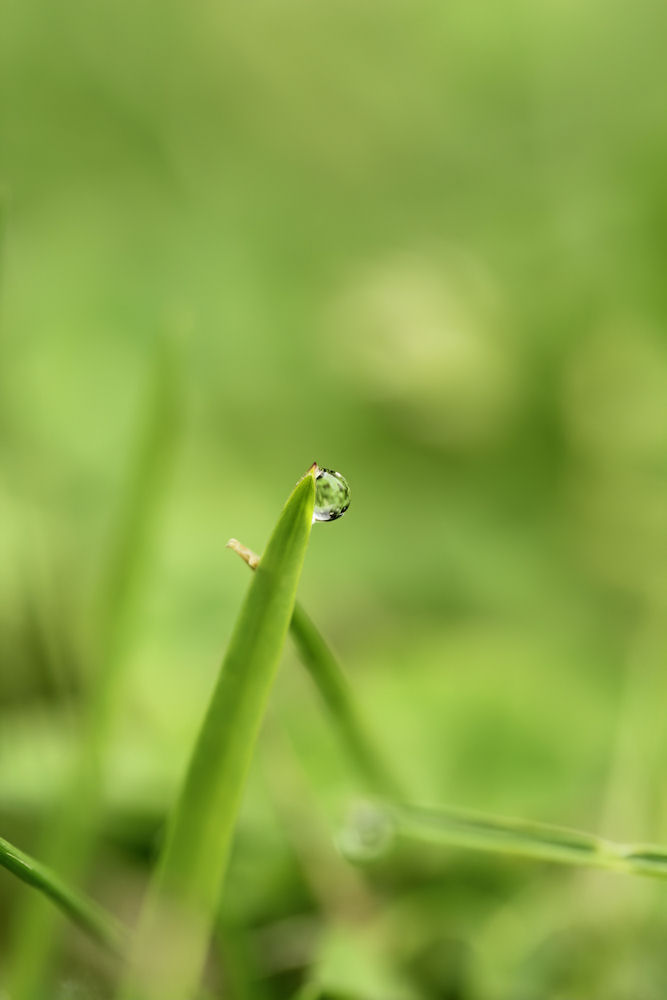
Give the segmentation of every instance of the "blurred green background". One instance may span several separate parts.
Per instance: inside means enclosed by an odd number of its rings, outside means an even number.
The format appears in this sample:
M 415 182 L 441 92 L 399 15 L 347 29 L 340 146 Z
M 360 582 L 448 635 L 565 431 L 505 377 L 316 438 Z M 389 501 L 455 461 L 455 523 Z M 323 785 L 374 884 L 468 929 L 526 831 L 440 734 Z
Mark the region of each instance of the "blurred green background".
M 651 2 L 342 2 L 154 3 L 5 0 L 0 17 L 0 201 L 3 227 L 0 303 L 0 833 L 41 856 L 77 741 L 78 720 L 106 656 L 114 661 L 102 828 L 86 888 L 128 920 L 136 911 L 160 830 L 248 581 L 248 570 L 223 547 L 231 534 L 261 551 L 286 495 L 313 459 L 349 478 L 353 504 L 343 521 L 315 527 L 300 592 L 302 602 L 337 650 L 380 739 L 419 803 L 448 803 L 582 827 L 618 839 L 667 840 L 665 622 L 667 598 L 667 147 L 664 51 L 667 9 Z M 288 648 L 252 773 L 211 968 L 213 996 L 284 1000 L 315 975 L 326 997 L 353 1000 L 663 1000 L 667 990 L 667 890 L 664 885 L 464 852 L 405 852 L 369 871 L 347 868 L 331 843 L 349 802 L 360 792 L 293 651 Z M 111 973 L 77 932 L 66 929 L 46 998 L 107 998 Z M 19 915 L 30 891 L 0 871 L 0 978 L 12 965 Z M 165 343 L 175 362 L 175 388 L 151 437 L 151 388 Z

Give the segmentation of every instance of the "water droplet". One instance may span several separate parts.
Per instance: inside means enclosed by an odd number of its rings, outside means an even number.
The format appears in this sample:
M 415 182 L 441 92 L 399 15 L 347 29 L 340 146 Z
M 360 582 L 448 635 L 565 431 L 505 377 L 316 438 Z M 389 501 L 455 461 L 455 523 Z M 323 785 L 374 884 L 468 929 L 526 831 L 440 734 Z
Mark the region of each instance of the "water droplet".
M 387 811 L 369 802 L 362 802 L 354 805 L 348 814 L 345 825 L 336 838 L 338 848 L 344 857 L 351 862 L 360 864 L 378 859 L 389 853 L 395 843 L 397 831 L 394 819 Z
M 350 499 L 350 491 L 346 479 L 336 471 L 319 468 L 316 477 L 316 491 L 313 521 L 330 521 L 340 517 L 348 510 Z

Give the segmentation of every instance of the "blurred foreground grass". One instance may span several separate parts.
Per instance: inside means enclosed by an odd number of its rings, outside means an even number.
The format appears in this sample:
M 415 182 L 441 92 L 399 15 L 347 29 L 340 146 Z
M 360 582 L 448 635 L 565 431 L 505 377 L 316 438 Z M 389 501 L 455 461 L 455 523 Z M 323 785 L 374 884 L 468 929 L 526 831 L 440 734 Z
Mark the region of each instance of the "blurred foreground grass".
M 667 517 L 666 163 L 664 42 L 667 14 L 653 4 L 483 4 L 387 3 L 204 5 L 9 2 L 0 15 L 0 193 L 3 237 L 0 330 L 0 834 L 36 853 L 63 789 L 103 637 L 95 625 L 156 342 L 166 336 L 177 341 L 183 409 L 177 459 L 155 520 L 145 580 L 128 613 L 120 706 L 108 747 L 102 828 L 87 889 L 122 917 L 134 916 L 162 826 L 247 581 L 224 547 L 230 533 L 261 550 L 280 501 L 300 470 L 315 458 L 349 477 L 353 505 L 341 524 L 316 526 L 301 588 L 308 611 L 331 639 L 414 801 L 465 806 L 591 829 L 613 839 L 667 841 L 664 714 Z M 516 861 L 422 850 L 368 876 L 345 867 L 329 840 L 357 787 L 291 654 L 281 672 L 242 816 L 211 977 L 234 997 L 290 998 L 315 965 L 329 996 L 360 998 L 662 1000 L 667 985 L 665 888 Z M 70 931 L 49 997 L 106 997 L 110 970 Z M 25 889 L 0 876 L 0 983 L 9 964 L 12 934 Z

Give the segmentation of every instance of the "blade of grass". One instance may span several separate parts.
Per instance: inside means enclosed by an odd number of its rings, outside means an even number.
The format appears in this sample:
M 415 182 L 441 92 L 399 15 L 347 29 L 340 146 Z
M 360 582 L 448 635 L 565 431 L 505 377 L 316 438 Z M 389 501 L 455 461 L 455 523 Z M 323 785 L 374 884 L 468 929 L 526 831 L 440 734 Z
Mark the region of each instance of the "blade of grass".
M 236 1000 L 268 1000 L 264 983 L 259 977 L 256 958 L 250 945 L 248 929 L 232 920 L 228 916 L 218 913 L 214 935 L 216 948 L 222 969 L 225 988 L 223 992 L 225 999 Z
M 66 784 L 63 798 L 45 831 L 42 854 L 70 883 L 80 883 L 92 853 L 101 806 L 101 775 L 108 736 L 116 714 L 117 694 L 122 680 L 125 650 L 150 545 L 150 540 L 174 444 L 176 424 L 176 367 L 170 344 L 163 339 L 158 343 L 146 401 L 143 424 L 123 495 L 109 564 L 102 578 L 97 633 L 93 638 L 98 651 L 97 668 L 84 709 L 79 747 Z M 11 1000 L 41 1000 L 48 990 L 47 982 L 59 940 L 57 916 L 39 896 L 26 898 L 12 928 L 13 942 L 7 975 Z
M 408 806 L 373 806 L 359 812 L 357 826 L 346 830 L 341 845 L 351 857 L 373 857 L 383 853 L 393 837 L 416 841 L 428 841 L 448 846 L 514 854 L 529 858 L 609 869 L 645 876 L 667 877 L 667 848 L 651 846 L 618 844 L 589 834 L 558 827 L 490 816 L 457 809 L 426 810 Z M 397 782 L 370 739 L 355 703 L 351 689 L 339 665 L 315 625 L 297 602 L 290 627 L 303 661 L 310 673 L 335 724 L 343 745 L 362 776 L 378 793 L 402 798 Z M 254 570 L 260 564 L 260 556 L 232 538 L 228 544 Z
M 355 811 L 339 842 L 341 848 L 350 859 L 371 860 L 384 854 L 397 840 L 415 843 L 430 843 L 440 846 L 488 851 L 565 864 L 594 867 L 649 877 L 667 878 L 667 847 L 636 844 L 620 844 L 591 834 L 562 827 L 492 816 L 456 809 L 431 809 L 406 805 L 370 803 Z
M 307 982 L 290 1000 L 319 1000 L 322 993 L 322 988 L 317 983 L 311 982 Z
M 404 798 L 399 782 L 377 748 L 353 696 L 350 685 L 340 665 L 321 634 L 300 604 L 296 601 L 290 625 L 290 632 L 303 662 L 310 674 L 338 733 L 341 745 L 369 790 L 379 795 L 395 798 Z M 230 539 L 228 546 L 240 555 L 251 569 L 256 569 L 260 562 L 260 557 L 235 539 Z
M 111 952 L 118 954 L 122 951 L 127 936 L 123 926 L 94 902 L 66 885 L 50 868 L 36 860 L 3 838 L 0 838 L 0 865 L 37 890 L 51 901 L 67 916 L 82 929 Z
M 313 466 L 297 485 L 286 504 L 267 547 L 265 558 L 253 579 L 237 622 L 170 821 L 162 853 L 141 915 L 133 949 L 133 959 L 119 994 L 125 1000 L 189 1000 L 196 993 L 214 920 L 246 776 L 268 696 L 287 632 L 312 525 L 317 465 Z
M 349 683 L 337 661 L 323 637 L 301 605 L 296 604 L 291 623 L 291 633 L 303 662 L 307 667 L 333 720 L 340 732 L 341 742 L 347 749 L 350 757 L 371 789 L 385 795 L 402 796 L 400 784 L 380 754 L 353 697 Z

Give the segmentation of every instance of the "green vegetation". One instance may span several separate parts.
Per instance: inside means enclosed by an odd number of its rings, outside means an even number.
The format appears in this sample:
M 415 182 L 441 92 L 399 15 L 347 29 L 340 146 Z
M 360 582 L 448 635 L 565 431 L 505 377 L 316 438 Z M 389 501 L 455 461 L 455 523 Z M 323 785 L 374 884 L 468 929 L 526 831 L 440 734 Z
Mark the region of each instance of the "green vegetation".
M 137 449 L 127 474 L 110 557 L 102 573 L 101 592 L 91 613 L 97 616 L 99 644 L 93 682 L 82 706 L 81 734 L 63 795 L 47 824 L 41 847 L 44 856 L 70 883 L 82 879 L 95 848 L 102 807 L 104 765 L 109 735 L 119 710 L 118 692 L 122 682 L 127 635 L 142 592 L 142 577 L 150 552 L 151 538 L 173 448 L 176 425 L 176 388 L 175 361 L 166 343 L 158 343 L 146 392 L 146 405 L 137 437 Z M 13 934 L 15 945 L 8 977 L 10 995 L 29 1000 L 38 1000 L 47 991 L 60 934 L 53 910 L 37 895 L 27 897 L 16 919 Z
M 236 625 L 207 714 L 202 725 L 166 835 L 165 844 L 138 931 L 130 978 L 121 996 L 131 998 L 155 997 L 161 1000 L 185 1000 L 196 993 L 217 909 L 223 878 L 246 777 L 265 706 L 294 607 L 295 595 L 312 525 L 315 496 L 315 465 L 298 484 L 286 505 L 255 576 Z
M 139 958 L 160 965 L 149 991 L 177 958 L 177 948 L 143 946 L 146 902 L 157 898 L 169 856 L 178 897 L 190 894 L 212 932 L 198 1000 L 639 1000 L 664 1000 L 667 891 L 663 878 L 631 878 L 589 862 L 653 874 L 664 864 L 660 850 L 609 846 L 667 843 L 665 621 L 667 526 L 667 336 L 663 7 L 659 5 L 414 2 L 314 4 L 299 0 L 229 5 L 7 0 L 0 35 L 0 835 L 32 857 L 58 899 L 0 869 L 0 992 L 13 1000 L 112 1000 L 129 972 L 53 902 L 85 899 L 139 935 Z M 314 457 L 348 479 L 353 502 L 342 519 L 313 526 L 290 630 L 240 798 L 231 788 L 214 862 L 188 847 L 177 813 L 224 650 L 239 649 L 235 625 L 251 575 L 224 550 L 231 534 L 262 552 L 292 482 Z M 593 831 L 593 840 L 558 841 L 559 864 L 553 864 L 552 826 Z M 221 810 L 218 767 L 211 769 L 210 812 Z M 202 792 L 191 821 L 207 827 Z M 345 857 L 353 833 L 361 856 Z
M 290 629 L 303 663 L 309 671 L 327 709 L 330 721 L 337 730 L 342 751 L 348 754 L 361 779 L 369 790 L 401 799 L 405 797 L 399 782 L 378 751 L 355 702 L 350 685 L 335 657 L 324 639 L 300 604 L 296 601 L 290 625 Z M 260 557 L 232 538 L 227 546 L 238 552 L 253 570 L 260 565 Z
M 49 899 L 86 932 L 111 951 L 121 954 L 126 944 L 126 935 L 120 924 L 112 919 L 92 901 L 78 894 L 63 883 L 53 871 L 0 837 L 0 865 Z
M 452 809 L 428 809 L 402 805 L 377 803 L 359 808 L 340 841 L 351 859 L 367 860 L 390 850 L 392 845 L 400 841 L 430 843 L 444 846 L 496 852 L 566 864 L 584 865 L 633 874 L 662 878 L 667 877 L 667 849 L 654 845 L 620 845 L 589 834 L 560 827 L 509 819 Z

